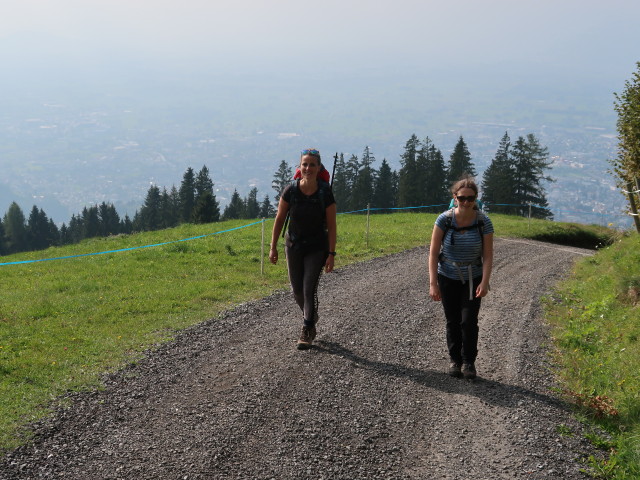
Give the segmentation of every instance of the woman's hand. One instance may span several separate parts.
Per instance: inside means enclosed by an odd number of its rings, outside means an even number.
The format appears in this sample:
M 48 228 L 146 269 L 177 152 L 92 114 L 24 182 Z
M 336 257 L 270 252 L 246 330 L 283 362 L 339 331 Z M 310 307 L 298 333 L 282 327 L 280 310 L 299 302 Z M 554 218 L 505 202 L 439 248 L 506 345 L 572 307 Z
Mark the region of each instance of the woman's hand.
M 335 259 L 334 255 L 329 254 L 325 263 L 325 272 L 328 273 L 332 272 L 334 268 L 334 265 Z
M 489 290 L 489 285 L 483 282 L 481 282 L 476 289 L 476 298 L 480 298 L 484 297 L 488 294 Z
M 269 255 L 269 259 L 271 263 L 275 265 L 277 263 L 278 259 L 278 252 L 276 247 L 271 247 L 270 250 Z
M 430 285 L 429 293 L 430 297 L 433 301 L 441 301 L 441 293 L 438 284 L 432 284 L 434 285 Z

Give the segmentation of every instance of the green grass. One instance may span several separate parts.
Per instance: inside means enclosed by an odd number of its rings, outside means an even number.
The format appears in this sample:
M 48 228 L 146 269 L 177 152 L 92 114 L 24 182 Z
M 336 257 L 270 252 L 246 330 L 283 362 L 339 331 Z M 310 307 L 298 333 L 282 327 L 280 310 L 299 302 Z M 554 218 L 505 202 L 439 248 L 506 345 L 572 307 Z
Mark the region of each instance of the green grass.
M 564 393 L 579 406 L 581 413 L 594 425 L 598 426 L 590 436 L 592 443 L 608 453 L 599 459 L 591 458 L 590 463 L 594 473 L 598 478 L 617 479 L 640 478 L 640 254 L 640 235 L 632 234 L 601 250 L 596 256 L 585 259 L 578 263 L 570 279 L 558 286 L 554 295 L 547 302 L 547 316 L 553 327 L 558 373 L 564 383 Z
M 144 351 L 169 340 L 180 330 L 216 316 L 233 305 L 262 297 L 288 286 L 284 261 L 275 266 L 266 261 L 261 275 L 261 225 L 213 235 L 209 234 L 252 223 L 244 220 L 204 225 L 186 225 L 170 230 L 86 241 L 80 244 L 0 258 L 4 262 L 73 256 L 171 242 L 162 246 L 58 260 L 0 266 L 0 428 L 0 452 L 13 448 L 29 439 L 26 424 L 50 413 L 64 393 L 100 387 L 100 374 L 114 371 L 139 358 Z M 371 215 L 368 235 L 366 215 L 338 215 L 337 267 L 427 244 L 436 215 L 422 212 Z M 559 241 L 564 236 L 556 223 L 497 215 L 490 217 L 502 236 L 539 238 L 546 234 Z M 611 232 L 599 227 L 571 226 L 577 233 L 564 240 L 588 238 L 594 245 L 611 240 Z M 265 243 L 269 244 L 272 219 L 265 222 Z M 177 240 L 207 235 L 181 243 Z

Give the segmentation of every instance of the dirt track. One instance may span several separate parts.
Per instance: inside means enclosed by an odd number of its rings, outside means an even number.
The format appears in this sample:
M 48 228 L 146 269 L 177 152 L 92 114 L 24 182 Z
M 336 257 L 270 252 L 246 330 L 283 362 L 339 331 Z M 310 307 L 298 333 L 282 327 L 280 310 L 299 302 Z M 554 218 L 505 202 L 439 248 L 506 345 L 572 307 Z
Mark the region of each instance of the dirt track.
M 442 308 L 428 298 L 427 249 L 421 248 L 342 269 L 322 277 L 317 345 L 310 351 L 295 350 L 300 320 L 290 294 L 286 291 L 241 307 L 189 330 L 142 361 L 106 380 L 106 390 L 74 396 L 72 406 L 37 427 L 37 440 L 0 460 L 0 479 L 293 479 L 583 479 L 581 458 L 590 448 L 579 435 L 561 435 L 559 425 L 579 430 L 567 407 L 554 396 L 545 347 L 549 343 L 540 316 L 540 296 L 569 271 L 574 260 L 589 251 L 527 241 L 497 239 L 492 289 L 481 310 L 478 379 L 472 382 L 446 376 L 447 359 Z

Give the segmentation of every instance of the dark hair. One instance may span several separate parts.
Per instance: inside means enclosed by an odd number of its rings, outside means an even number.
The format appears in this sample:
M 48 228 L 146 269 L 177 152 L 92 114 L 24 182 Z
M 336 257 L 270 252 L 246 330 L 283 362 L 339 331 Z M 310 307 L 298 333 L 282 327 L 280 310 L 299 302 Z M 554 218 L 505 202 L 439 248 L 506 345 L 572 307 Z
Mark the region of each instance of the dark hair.
M 473 190 L 477 197 L 478 193 L 478 189 L 477 185 L 472 177 L 463 177 L 452 185 L 451 189 L 452 195 L 456 195 L 458 191 L 464 188 L 468 188 Z

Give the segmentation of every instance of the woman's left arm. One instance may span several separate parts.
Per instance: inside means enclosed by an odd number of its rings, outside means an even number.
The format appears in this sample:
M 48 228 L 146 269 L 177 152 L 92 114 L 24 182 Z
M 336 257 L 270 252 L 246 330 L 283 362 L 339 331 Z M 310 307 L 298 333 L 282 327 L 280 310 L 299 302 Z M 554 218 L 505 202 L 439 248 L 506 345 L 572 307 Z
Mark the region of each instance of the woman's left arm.
M 335 203 L 333 203 L 326 208 L 326 222 L 328 234 L 329 252 L 336 252 L 337 232 L 337 223 L 336 219 L 337 211 L 337 207 Z M 325 271 L 328 273 L 332 271 L 334 267 L 335 256 L 333 254 L 329 254 L 325 264 Z
M 493 262 L 493 233 L 483 235 L 483 249 L 482 280 L 476 290 L 476 297 L 479 298 L 486 296 L 489 290 L 490 280 Z

